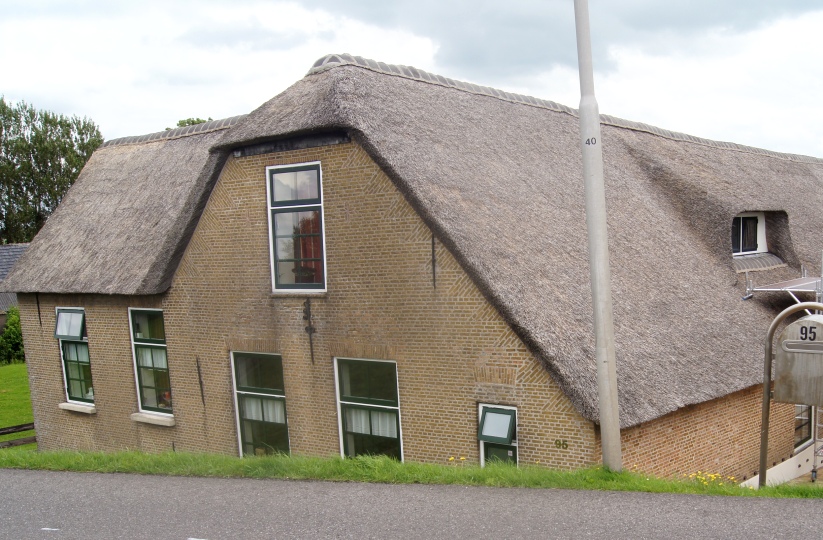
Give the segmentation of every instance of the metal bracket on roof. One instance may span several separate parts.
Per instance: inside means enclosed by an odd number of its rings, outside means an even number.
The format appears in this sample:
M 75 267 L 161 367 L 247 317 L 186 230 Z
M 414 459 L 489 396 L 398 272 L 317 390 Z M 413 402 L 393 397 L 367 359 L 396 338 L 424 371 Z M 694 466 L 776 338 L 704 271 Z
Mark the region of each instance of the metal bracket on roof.
M 755 292 L 787 292 L 797 304 L 802 303 L 794 293 L 803 292 L 815 293 L 815 301 L 819 303 L 823 303 L 823 277 L 809 277 L 804 266 L 801 266 L 801 277 L 794 279 L 761 286 L 755 286 L 748 272 L 746 272 L 746 295 L 741 299 L 746 300 L 752 298 Z M 806 310 L 809 315 L 813 314 L 808 310 Z

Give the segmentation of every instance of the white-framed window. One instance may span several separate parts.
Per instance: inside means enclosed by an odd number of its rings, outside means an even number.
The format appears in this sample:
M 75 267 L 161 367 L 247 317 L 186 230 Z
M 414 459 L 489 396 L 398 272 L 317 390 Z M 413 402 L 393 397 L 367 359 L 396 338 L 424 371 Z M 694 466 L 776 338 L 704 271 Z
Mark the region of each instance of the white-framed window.
M 136 382 L 139 408 L 141 412 L 172 414 L 172 398 L 167 355 L 163 311 L 158 309 L 129 308 L 129 315 Z
M 481 466 L 492 460 L 497 460 L 514 464 L 518 464 L 517 441 L 517 407 L 479 403 L 478 408 L 478 436 L 480 451 L 480 458 Z
M 812 442 L 813 435 L 815 412 L 815 407 L 808 405 L 795 404 L 795 427 L 794 446 L 797 451 L 806 447 Z
M 326 269 L 323 214 L 322 174 L 320 161 L 300 164 L 266 167 L 269 226 L 272 290 L 279 292 L 300 292 L 314 291 L 321 292 L 326 290 Z
M 334 358 L 334 364 L 338 411 L 341 457 L 354 457 L 358 455 L 386 455 L 402 461 L 403 457 L 401 422 L 398 390 L 397 367 L 395 361 Z
M 85 312 L 83 308 L 69 308 L 57 307 L 56 312 L 55 337 L 58 341 L 60 350 L 63 375 L 67 401 L 85 404 L 94 404 L 94 394 L 91 367 L 85 321 Z
M 289 454 L 289 437 L 286 410 L 285 388 L 281 355 L 274 354 L 231 352 L 232 374 L 235 392 L 235 409 L 237 413 L 237 426 L 240 455 L 265 455 L 277 453 Z
M 767 252 L 768 248 L 766 238 L 766 231 L 765 216 L 764 212 L 746 212 L 738 215 L 733 219 L 731 235 L 732 245 L 732 251 L 735 256 Z

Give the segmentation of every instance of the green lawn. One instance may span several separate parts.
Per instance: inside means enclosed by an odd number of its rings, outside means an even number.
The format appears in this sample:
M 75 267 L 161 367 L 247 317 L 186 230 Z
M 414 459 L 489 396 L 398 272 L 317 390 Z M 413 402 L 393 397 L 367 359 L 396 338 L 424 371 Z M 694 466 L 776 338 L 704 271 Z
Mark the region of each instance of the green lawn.
M 33 422 L 33 417 L 26 364 L 12 364 L 10 365 L 0 366 L 0 427 L 6 427 Z M 34 435 L 34 430 L 8 435 L 0 436 L 0 441 L 15 439 Z

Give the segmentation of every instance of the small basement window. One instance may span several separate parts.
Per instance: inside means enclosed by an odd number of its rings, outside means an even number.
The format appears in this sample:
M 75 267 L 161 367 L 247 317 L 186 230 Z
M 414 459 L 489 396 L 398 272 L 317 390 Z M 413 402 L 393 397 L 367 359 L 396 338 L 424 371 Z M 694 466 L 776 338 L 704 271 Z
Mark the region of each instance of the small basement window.
M 479 404 L 478 437 L 480 449 L 480 460 L 482 466 L 491 461 L 498 461 L 517 465 L 518 459 L 517 426 L 517 411 L 515 407 L 501 405 Z
M 751 212 L 740 214 L 733 219 L 731 235 L 732 243 L 732 251 L 734 256 L 768 252 L 768 248 L 766 238 L 766 233 L 765 216 L 763 212 Z

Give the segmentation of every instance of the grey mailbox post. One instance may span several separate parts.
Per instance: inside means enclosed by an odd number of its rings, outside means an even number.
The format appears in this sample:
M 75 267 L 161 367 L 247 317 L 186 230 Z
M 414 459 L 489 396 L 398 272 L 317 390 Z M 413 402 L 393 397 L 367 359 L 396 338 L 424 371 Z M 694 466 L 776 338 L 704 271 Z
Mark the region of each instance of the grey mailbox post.
M 778 340 L 777 351 L 774 355 L 777 366 L 775 370 L 774 400 L 780 402 L 814 405 L 823 405 L 823 315 L 809 315 L 786 326 Z M 787 308 L 776 317 L 768 330 L 765 346 L 763 399 L 762 410 L 759 486 L 763 488 L 766 484 L 766 476 L 769 418 L 771 395 L 773 337 L 780 323 L 789 316 L 802 310 L 815 310 L 823 312 L 823 304 L 815 302 L 804 302 Z
M 792 323 L 785 328 L 778 339 L 775 354 L 774 389 L 773 399 L 778 402 L 819 406 L 823 404 L 823 315 L 809 315 Z

